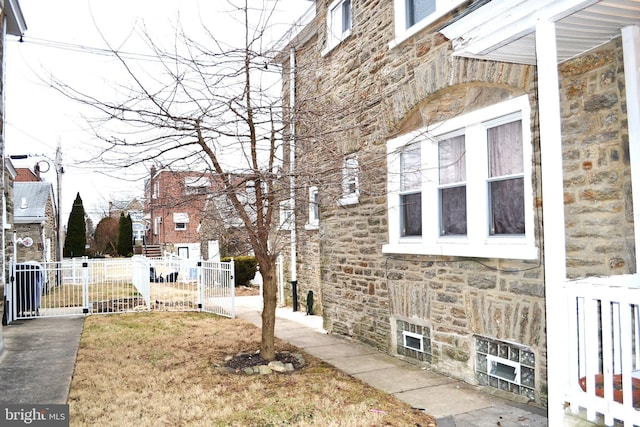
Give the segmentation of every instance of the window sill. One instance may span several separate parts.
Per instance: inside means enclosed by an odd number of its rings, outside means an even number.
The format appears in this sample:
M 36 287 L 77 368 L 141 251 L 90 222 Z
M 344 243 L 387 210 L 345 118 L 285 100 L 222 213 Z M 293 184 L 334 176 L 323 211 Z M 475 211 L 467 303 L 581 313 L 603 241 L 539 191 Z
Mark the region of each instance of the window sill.
M 351 30 L 349 30 L 344 33 L 343 34 L 341 39 L 335 40 L 331 43 L 327 42 L 327 47 L 321 52 L 321 56 L 323 57 L 327 55 L 343 42 L 346 39 L 351 35 Z
M 344 197 L 338 200 L 337 203 L 338 206 L 345 206 L 354 205 L 359 203 L 359 195 L 357 194 L 353 194 Z
M 318 230 L 319 228 L 319 224 L 315 223 L 307 223 L 309 224 L 305 224 L 304 229 L 307 230 Z
M 458 256 L 484 258 L 518 259 L 529 260 L 538 259 L 538 248 L 534 245 L 522 243 L 504 243 L 470 244 L 461 242 L 457 243 L 437 243 L 427 244 L 420 241 L 412 242 L 401 241 L 401 242 L 383 245 L 382 252 L 388 254 L 430 255 L 443 256 Z

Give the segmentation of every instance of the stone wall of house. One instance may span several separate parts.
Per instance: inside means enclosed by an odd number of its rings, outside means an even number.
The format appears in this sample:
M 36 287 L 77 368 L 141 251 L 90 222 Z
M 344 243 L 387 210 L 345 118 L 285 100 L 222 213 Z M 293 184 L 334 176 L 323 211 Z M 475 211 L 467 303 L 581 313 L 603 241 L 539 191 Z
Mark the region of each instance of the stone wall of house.
M 320 53 L 325 47 L 325 12 L 329 1 L 318 1 L 319 35 L 298 51 L 298 101 L 314 111 L 315 122 L 304 120 L 298 131 L 314 142 L 300 147 L 298 156 L 325 167 L 316 174 L 321 177 L 321 221 L 316 240 L 302 238 L 298 250 L 302 274 L 311 286 L 319 270 L 325 328 L 334 333 L 347 335 L 392 353 L 398 353 L 399 324 L 428 332 L 431 352 L 427 361 L 432 368 L 472 383 L 485 384 L 475 371 L 478 343 L 513 343 L 533 368 L 531 383 L 535 393 L 509 397 L 544 406 L 546 402 L 546 339 L 543 256 L 530 261 L 382 254 L 382 246 L 388 241 L 386 195 L 386 141 L 393 137 L 518 95 L 529 94 L 532 109 L 533 179 L 536 234 L 536 245 L 542 249 L 542 213 L 535 77 L 535 69 L 529 66 L 452 57 L 450 43 L 441 35 L 427 29 L 394 49 L 387 47 L 393 35 L 392 1 L 368 0 L 353 3 L 354 33 L 324 57 Z M 567 230 L 568 269 L 571 276 L 635 272 L 627 135 L 624 130 L 624 90 L 620 41 L 614 41 L 594 52 L 561 65 L 563 136 Z M 340 207 L 335 202 L 340 186 L 338 157 L 357 152 L 360 164 L 360 198 L 358 204 Z
M 426 31 L 391 51 L 387 46 L 393 35 L 393 2 L 370 1 L 354 2 L 354 34 L 325 56 L 319 54 L 324 48 L 324 2 L 318 2 L 319 36 L 298 52 L 298 102 L 333 106 L 325 114 L 331 118 L 316 117 L 322 129 L 307 125 L 315 143 L 305 146 L 304 158 L 318 164 L 333 164 L 322 173 L 320 228 L 317 232 L 318 254 L 313 238 L 302 238 L 298 248 L 301 278 L 312 281 L 319 270 L 325 328 L 334 333 L 347 335 L 391 353 L 397 354 L 397 322 L 420 326 L 431 331 L 431 368 L 473 383 L 479 383 L 474 371 L 476 336 L 516 343 L 531 352 L 536 359 L 535 382 L 536 396 L 531 401 L 544 406 L 546 400 L 544 283 L 541 259 L 529 261 L 480 259 L 472 260 L 427 256 L 385 255 L 381 247 L 388 242 L 386 195 L 386 141 L 394 136 L 512 97 L 528 93 L 535 103 L 533 67 L 452 57 L 449 43 L 443 36 Z M 359 204 L 341 207 L 335 204 L 340 185 L 337 156 L 356 152 L 359 157 L 361 190 Z M 532 141 L 536 154 L 538 140 Z M 305 127 L 297 128 L 304 135 Z
M 629 161 L 629 140 L 626 122 L 626 108 L 621 39 L 618 38 L 585 55 L 562 64 L 559 68 L 562 77 L 561 86 L 563 149 L 565 177 L 565 210 L 567 229 L 567 264 L 569 277 L 624 274 L 636 272 L 632 197 Z

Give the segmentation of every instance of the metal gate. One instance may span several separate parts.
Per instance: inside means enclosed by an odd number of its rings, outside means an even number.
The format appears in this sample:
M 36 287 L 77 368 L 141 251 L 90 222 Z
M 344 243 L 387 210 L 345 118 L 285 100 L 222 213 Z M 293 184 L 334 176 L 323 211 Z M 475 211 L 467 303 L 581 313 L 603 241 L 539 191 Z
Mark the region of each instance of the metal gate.
M 205 311 L 228 317 L 234 317 L 234 262 L 210 262 L 202 261 L 190 268 L 183 260 L 175 258 L 147 258 L 139 255 L 131 258 L 109 259 L 67 259 L 62 262 L 44 263 L 31 262 L 23 263 L 10 262 L 10 281 L 7 287 L 5 306 L 6 323 L 19 319 L 38 317 L 66 316 L 155 310 L 190 311 Z

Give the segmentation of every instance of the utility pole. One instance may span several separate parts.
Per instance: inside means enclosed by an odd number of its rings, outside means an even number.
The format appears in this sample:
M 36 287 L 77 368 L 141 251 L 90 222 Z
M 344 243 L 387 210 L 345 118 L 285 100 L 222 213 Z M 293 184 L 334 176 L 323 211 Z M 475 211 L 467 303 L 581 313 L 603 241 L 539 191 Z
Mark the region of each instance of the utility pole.
M 61 181 L 64 170 L 62 166 L 62 153 L 60 140 L 58 140 L 57 149 L 56 147 L 55 163 L 57 187 L 57 198 L 58 202 L 57 221 L 57 255 L 56 260 L 61 263 L 63 259 L 62 220 L 62 185 Z

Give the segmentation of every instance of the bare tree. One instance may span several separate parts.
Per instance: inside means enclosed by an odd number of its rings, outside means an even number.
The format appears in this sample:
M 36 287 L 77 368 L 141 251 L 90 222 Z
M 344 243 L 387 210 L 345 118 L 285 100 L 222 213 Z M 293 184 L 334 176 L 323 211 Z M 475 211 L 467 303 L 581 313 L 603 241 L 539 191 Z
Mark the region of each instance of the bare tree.
M 217 204 L 221 218 L 236 217 L 259 264 L 263 280 L 263 295 L 261 357 L 267 361 L 275 358 L 274 333 L 277 298 L 276 259 L 286 241 L 280 229 L 279 203 L 298 195 L 304 206 L 308 200 L 303 191 L 292 190 L 290 184 L 293 173 L 300 188 L 313 184 L 318 176 L 324 176 L 324 187 L 338 190 L 326 193 L 338 200 L 342 181 L 342 161 L 345 151 L 354 152 L 360 148 L 356 144 L 336 151 L 335 141 L 346 134 L 357 142 L 358 115 L 369 100 L 347 94 L 328 105 L 314 93 L 294 106 L 283 103 L 281 78 L 282 71 L 265 41 L 273 26 L 277 1 L 233 0 L 227 19 L 237 19 L 237 27 L 243 29 L 242 42 L 235 45 L 218 36 L 203 23 L 202 28 L 207 37 L 205 41 L 192 37 L 177 24 L 175 43 L 170 49 L 164 48 L 144 30 L 138 32 L 152 52 L 152 60 L 141 63 L 124 54 L 104 40 L 127 76 L 128 83 L 113 87 L 115 100 L 74 88 L 73 84 L 55 81 L 54 87 L 66 96 L 92 108 L 97 114 L 87 119 L 94 134 L 102 144 L 93 159 L 105 167 L 120 169 L 150 163 L 174 170 L 191 170 L 214 175 L 217 183 L 212 189 L 211 200 L 225 201 Z M 302 125 L 295 135 L 300 144 L 312 146 L 328 141 L 327 150 L 321 150 L 322 157 L 306 159 L 304 166 L 291 170 L 287 167 L 289 122 L 292 118 Z M 338 120 L 345 125 L 338 129 L 335 124 Z

